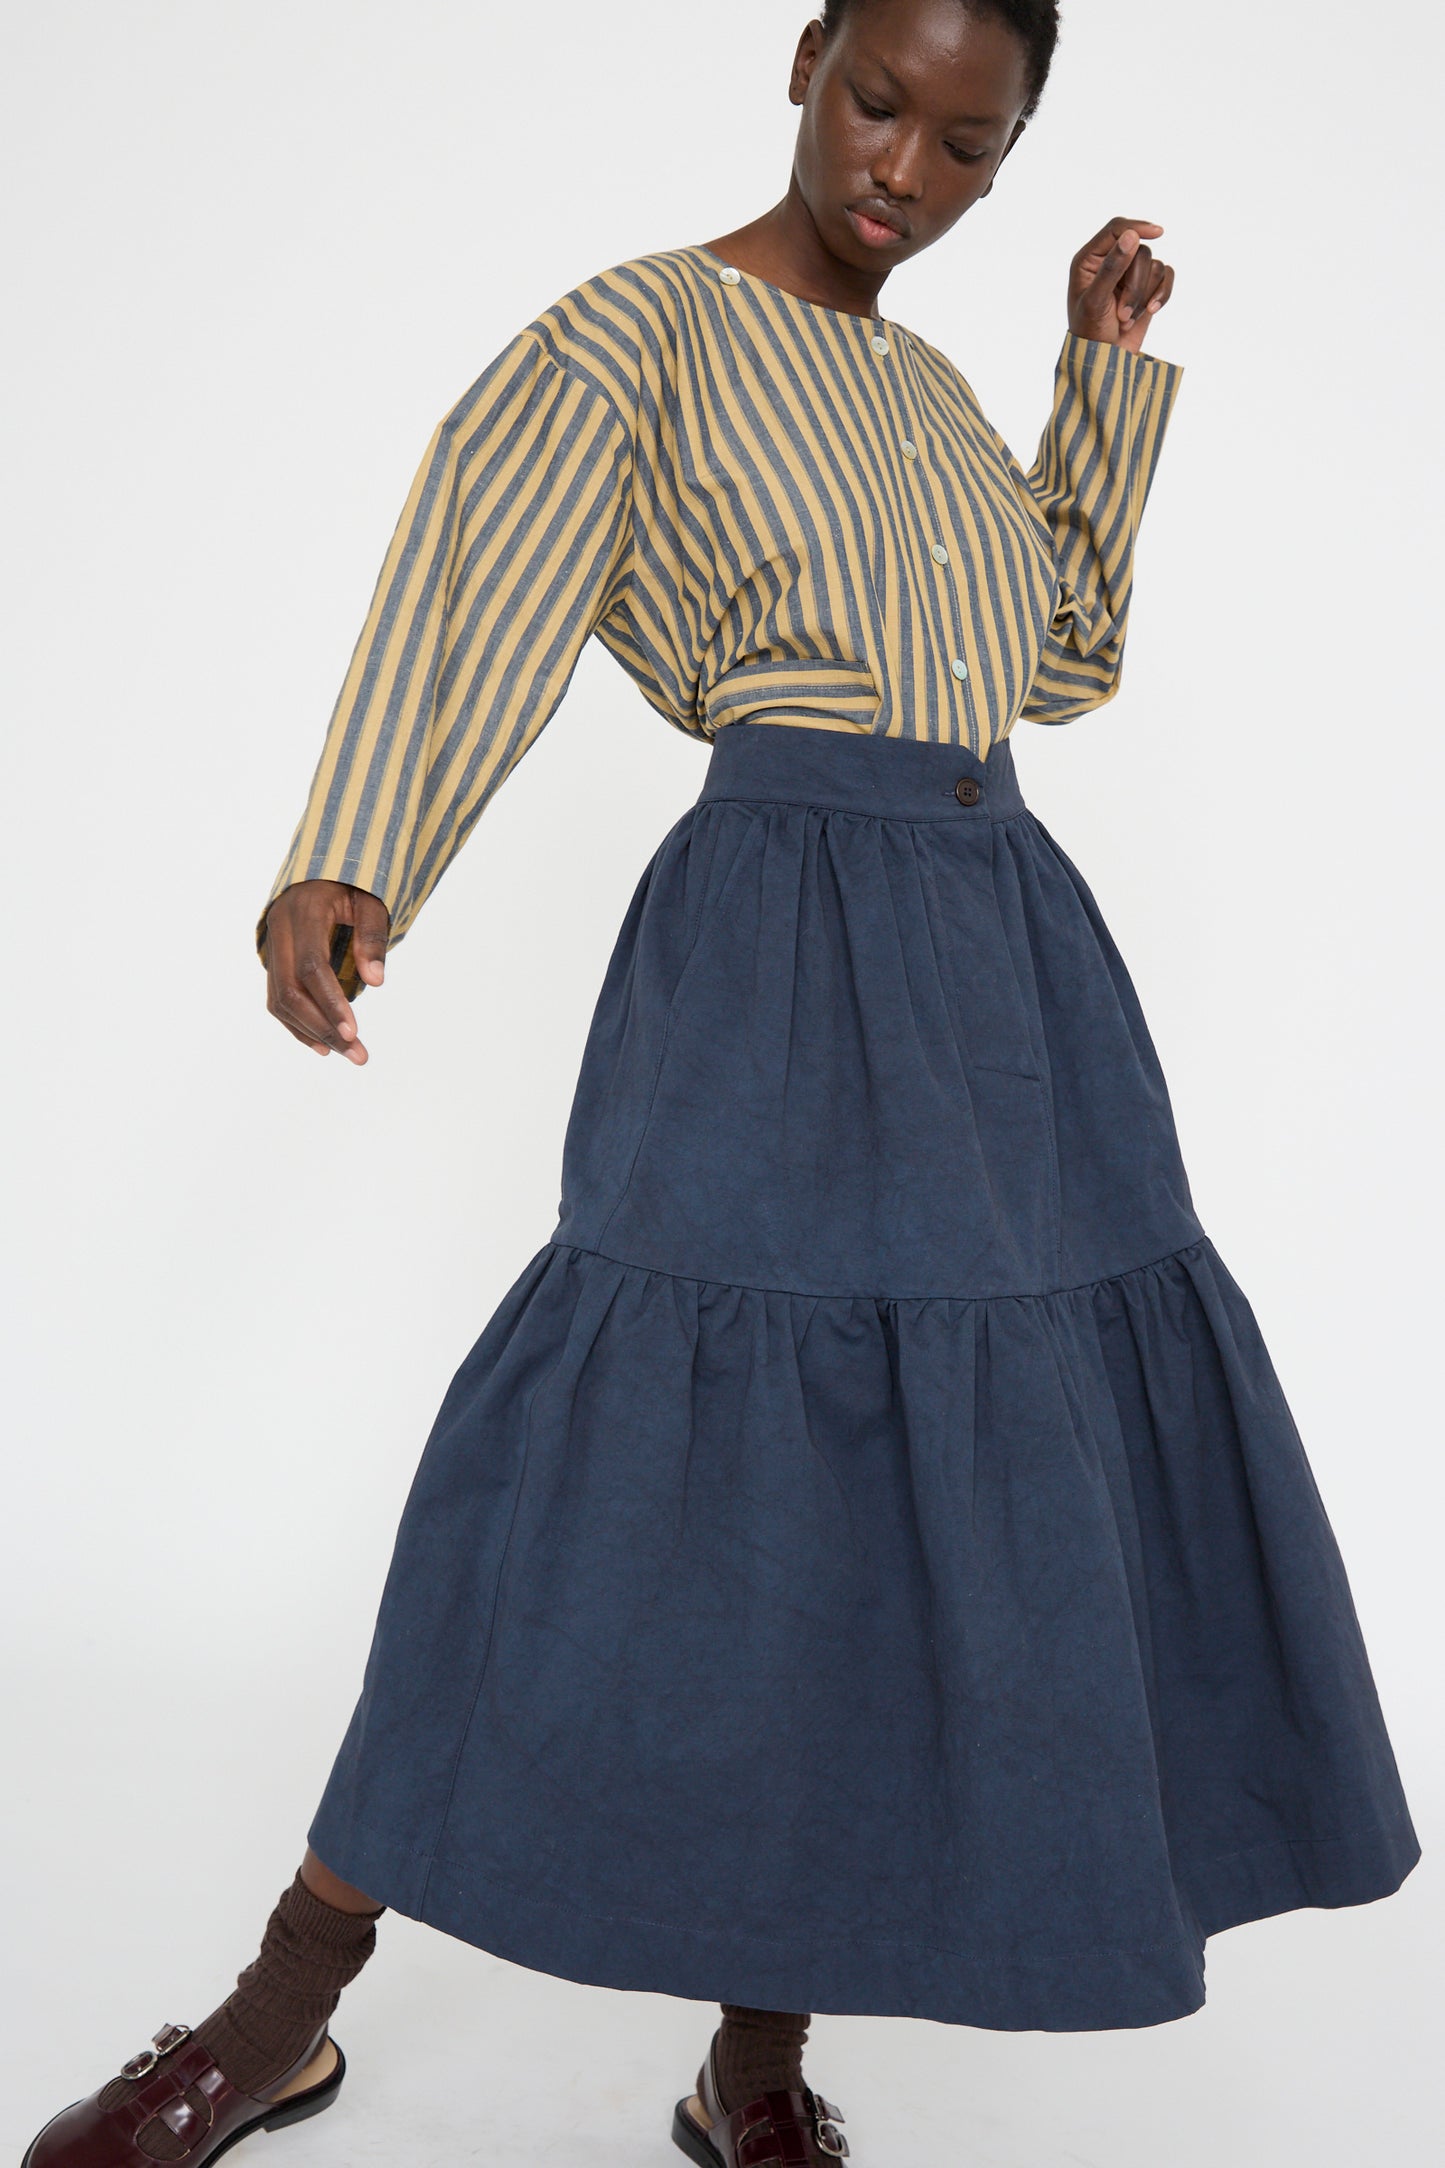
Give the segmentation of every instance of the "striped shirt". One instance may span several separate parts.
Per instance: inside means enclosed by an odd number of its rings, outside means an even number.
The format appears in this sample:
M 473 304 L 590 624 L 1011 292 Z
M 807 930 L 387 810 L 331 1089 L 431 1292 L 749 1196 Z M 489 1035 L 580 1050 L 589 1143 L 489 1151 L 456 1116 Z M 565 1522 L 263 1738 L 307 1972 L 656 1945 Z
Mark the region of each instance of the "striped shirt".
M 1102 704 L 1118 690 L 1137 529 L 1183 369 L 1161 358 L 1066 333 L 1037 458 L 1026 472 L 984 416 L 972 388 L 942 352 L 900 324 L 807 302 L 691 244 L 626 260 L 576 286 L 514 335 L 437 425 L 402 509 L 324 739 L 307 802 L 265 904 L 294 882 L 329 877 L 374 892 L 390 911 L 389 947 L 400 940 L 493 795 L 560 705 L 587 637 L 594 633 L 669 724 L 705 741 L 730 722 L 757 720 L 950 742 L 984 757 L 1020 718 L 1060 724 Z M 360 988 L 348 951 L 341 982 L 353 999 Z M 264 908 L 255 938 L 264 961 Z

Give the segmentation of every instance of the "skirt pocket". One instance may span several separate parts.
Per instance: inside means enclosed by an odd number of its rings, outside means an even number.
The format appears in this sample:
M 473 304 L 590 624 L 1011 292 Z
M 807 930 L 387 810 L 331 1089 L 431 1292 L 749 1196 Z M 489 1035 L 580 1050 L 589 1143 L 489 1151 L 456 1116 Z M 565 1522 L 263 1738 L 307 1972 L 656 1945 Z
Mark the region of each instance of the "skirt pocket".
M 558 1223 L 551 1240 L 599 1248 L 612 1213 L 626 1191 L 650 1117 L 673 1020 L 709 933 L 723 921 L 738 843 L 747 823 L 737 807 L 706 801 L 689 809 L 662 841 L 640 879 L 616 939 L 591 1020 L 564 1140 Z

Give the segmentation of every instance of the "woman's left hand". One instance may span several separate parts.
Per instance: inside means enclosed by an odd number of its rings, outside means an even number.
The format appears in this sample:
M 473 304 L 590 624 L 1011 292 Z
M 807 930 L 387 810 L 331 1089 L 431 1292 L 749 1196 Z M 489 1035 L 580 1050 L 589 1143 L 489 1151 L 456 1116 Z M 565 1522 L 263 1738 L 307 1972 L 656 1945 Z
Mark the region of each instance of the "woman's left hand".
M 1068 327 L 1077 334 L 1139 351 L 1150 323 L 1171 296 L 1174 280 L 1173 267 L 1157 260 L 1143 237 L 1160 235 L 1164 228 L 1153 221 L 1115 217 L 1075 255 L 1071 265 L 1068 296 Z

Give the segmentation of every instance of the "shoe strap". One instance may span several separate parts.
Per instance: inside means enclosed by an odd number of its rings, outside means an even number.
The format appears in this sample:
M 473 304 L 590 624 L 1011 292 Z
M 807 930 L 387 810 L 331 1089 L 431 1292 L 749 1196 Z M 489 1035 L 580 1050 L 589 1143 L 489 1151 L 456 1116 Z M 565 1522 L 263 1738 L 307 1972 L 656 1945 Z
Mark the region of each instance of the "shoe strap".
M 837 2126 L 843 2119 L 838 2109 L 810 2089 L 767 2092 L 748 2103 L 728 2118 L 728 2138 L 735 2168 L 817 2168 L 817 2164 L 844 2160 L 849 2154 L 848 2140 Z
M 713 2143 L 725 2146 L 730 2168 L 808 2168 L 848 2158 L 849 2142 L 838 2127 L 845 2119 L 841 2110 L 812 2087 L 764 2092 L 730 2113 L 723 2108 L 717 2081 L 715 2033 L 699 2078 L 698 2092 L 711 2123 Z
M 125 2099 L 105 2112 L 110 2125 L 129 2142 L 137 2162 L 149 2159 L 136 2144 L 137 2135 L 151 2119 L 159 2119 L 190 2152 L 212 2129 L 220 2112 L 238 2097 L 210 2055 L 186 2027 L 167 2026 L 153 2037 L 153 2048 L 130 2058 L 119 2074 L 129 2081 Z

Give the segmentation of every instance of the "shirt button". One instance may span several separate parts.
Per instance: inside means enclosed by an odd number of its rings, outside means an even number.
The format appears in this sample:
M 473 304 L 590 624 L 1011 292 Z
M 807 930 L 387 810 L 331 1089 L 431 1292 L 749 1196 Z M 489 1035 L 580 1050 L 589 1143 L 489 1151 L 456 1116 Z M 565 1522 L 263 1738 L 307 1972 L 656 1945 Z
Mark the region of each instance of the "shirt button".
M 916 459 L 918 455 L 916 445 L 910 440 L 904 439 L 901 445 L 901 450 L 904 457 L 911 460 Z
M 968 676 L 967 662 L 960 658 L 952 658 L 950 665 L 950 669 L 955 678 L 962 680 Z
M 725 266 L 720 269 L 718 276 L 721 282 L 728 285 L 737 285 L 740 281 L 740 272 L 734 266 Z
M 870 341 L 873 351 L 878 354 L 886 354 L 889 350 L 888 340 L 880 334 L 875 334 Z
M 940 543 L 935 543 L 931 548 L 931 554 L 935 561 L 941 564 L 948 562 L 948 552 L 945 546 Z
M 966 776 L 959 779 L 955 786 L 955 796 L 962 805 L 973 805 L 979 802 L 981 795 L 981 787 L 975 779 Z

